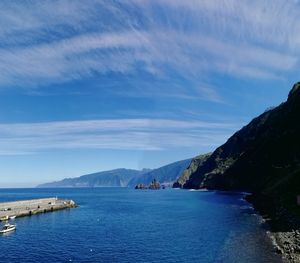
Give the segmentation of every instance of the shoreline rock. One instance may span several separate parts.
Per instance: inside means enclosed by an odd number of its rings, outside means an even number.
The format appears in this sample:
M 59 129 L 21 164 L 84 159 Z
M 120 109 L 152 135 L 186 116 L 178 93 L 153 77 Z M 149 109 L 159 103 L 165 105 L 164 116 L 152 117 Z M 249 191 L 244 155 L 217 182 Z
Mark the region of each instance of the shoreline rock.
M 268 231 L 268 234 L 274 247 L 274 252 L 278 254 L 282 255 L 283 262 L 290 263 L 300 263 L 300 232 L 299 228 L 300 224 L 299 219 L 286 209 L 279 204 L 274 206 L 274 201 L 270 201 L 270 198 L 265 196 L 261 195 L 260 196 L 252 194 L 245 197 L 246 201 L 252 204 L 256 211 L 262 216 L 264 220 L 270 227 L 270 231 Z

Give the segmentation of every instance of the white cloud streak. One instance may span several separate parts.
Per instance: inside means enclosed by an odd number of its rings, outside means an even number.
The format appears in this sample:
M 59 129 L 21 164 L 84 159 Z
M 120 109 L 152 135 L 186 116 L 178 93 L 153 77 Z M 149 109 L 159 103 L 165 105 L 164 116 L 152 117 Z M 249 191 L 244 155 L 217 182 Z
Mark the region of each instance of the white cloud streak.
M 96 120 L 76 121 L 37 123 L 0 124 L 0 154 L 6 155 L 30 154 L 57 149 L 107 149 L 130 150 L 156 150 L 173 149 L 177 147 L 185 148 L 194 147 L 211 147 L 220 145 L 233 131 L 239 128 L 240 124 L 232 123 L 230 124 L 226 123 L 190 121 L 183 121 L 163 119 L 116 119 L 114 120 Z
M 22 4 L 6 2 L 0 4 L 0 39 L 3 43 L 0 47 L 0 86 L 40 86 L 68 81 L 98 74 L 106 74 L 112 72 L 137 76 L 141 69 L 159 78 L 167 77 L 171 70 L 193 82 L 199 91 L 199 96 L 215 102 L 221 100 L 213 87 L 205 84 L 208 74 L 219 73 L 241 78 L 268 79 L 284 78 L 285 74 L 296 70 L 298 66 L 300 25 L 298 19 L 300 12 L 299 5 L 294 1 L 243 1 L 231 0 L 223 1 L 211 0 L 207 1 L 185 0 L 159 0 L 87 1 L 83 6 L 81 1 L 28 1 Z

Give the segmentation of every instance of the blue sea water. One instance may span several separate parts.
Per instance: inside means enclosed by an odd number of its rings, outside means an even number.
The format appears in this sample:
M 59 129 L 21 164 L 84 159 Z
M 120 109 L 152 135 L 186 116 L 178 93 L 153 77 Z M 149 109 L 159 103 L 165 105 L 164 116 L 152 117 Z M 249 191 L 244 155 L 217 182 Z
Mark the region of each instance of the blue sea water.
M 16 200 L 56 196 L 75 200 L 80 206 L 79 208 L 15 219 L 17 231 L 0 237 L 0 243 L 1 251 L 0 262 L 41 262 L 45 263 L 64 262 L 119 262 L 123 263 L 140 262 L 202 262 L 206 263 L 281 262 L 280 258 L 274 253 L 272 246 L 266 234 L 266 227 L 248 204 L 242 200 L 242 194 L 231 194 L 167 189 L 169 190 L 148 191 L 123 188 L 88 188 L 84 189 L 0 189 L 0 201 Z

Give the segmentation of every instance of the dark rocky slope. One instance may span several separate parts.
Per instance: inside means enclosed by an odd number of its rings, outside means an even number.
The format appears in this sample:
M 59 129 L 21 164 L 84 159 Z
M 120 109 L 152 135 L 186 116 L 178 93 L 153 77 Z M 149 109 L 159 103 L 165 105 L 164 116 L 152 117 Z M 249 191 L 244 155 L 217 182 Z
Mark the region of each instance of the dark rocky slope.
M 287 102 L 283 103 L 279 106 L 264 113 L 250 122 L 250 123 L 232 136 L 225 144 L 218 148 L 213 153 L 190 177 L 185 186 L 187 188 L 204 188 L 228 190 L 237 190 L 246 191 L 254 193 L 275 194 L 283 193 L 281 197 L 291 196 L 293 203 L 296 199 L 296 195 L 300 193 L 300 188 L 295 187 L 296 185 L 300 186 L 300 89 L 300 84 L 296 84 L 290 93 Z
M 299 220 L 300 210 L 296 200 L 297 196 L 300 195 L 300 83 L 296 83 L 289 94 L 288 100 L 277 107 L 264 113 L 258 117 L 254 119 L 246 126 L 236 133 L 223 145 L 215 150 L 211 156 L 192 173 L 189 179 L 184 186 L 186 188 L 205 188 L 219 190 L 229 190 L 246 191 L 253 194 L 247 199 L 252 202 L 257 209 L 270 221 L 273 231 L 276 231 L 275 237 L 280 246 L 280 252 L 284 254 L 291 262 L 300 262 L 300 234 L 294 229 L 300 229 L 300 225 Z

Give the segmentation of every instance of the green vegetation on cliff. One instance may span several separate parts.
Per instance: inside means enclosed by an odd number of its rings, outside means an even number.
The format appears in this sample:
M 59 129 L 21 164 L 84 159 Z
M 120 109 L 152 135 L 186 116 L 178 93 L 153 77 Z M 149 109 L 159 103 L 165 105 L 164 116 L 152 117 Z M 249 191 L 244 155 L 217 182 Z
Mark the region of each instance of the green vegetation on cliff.
M 183 172 L 176 182 L 173 184 L 173 188 L 182 188 L 186 182 L 187 182 L 191 175 L 192 174 L 206 161 L 211 154 L 211 153 L 208 154 L 200 155 L 192 159 L 189 165 Z
M 296 196 L 300 194 L 300 84 L 296 83 L 288 96 L 288 100 L 277 107 L 265 112 L 233 135 L 225 144 L 215 150 L 212 155 L 191 174 L 189 179 L 184 185 L 185 188 L 202 188 L 226 190 L 234 190 L 251 192 L 256 196 L 264 196 L 270 200 L 274 200 L 277 205 L 281 204 L 286 207 L 292 206 L 296 207 Z

